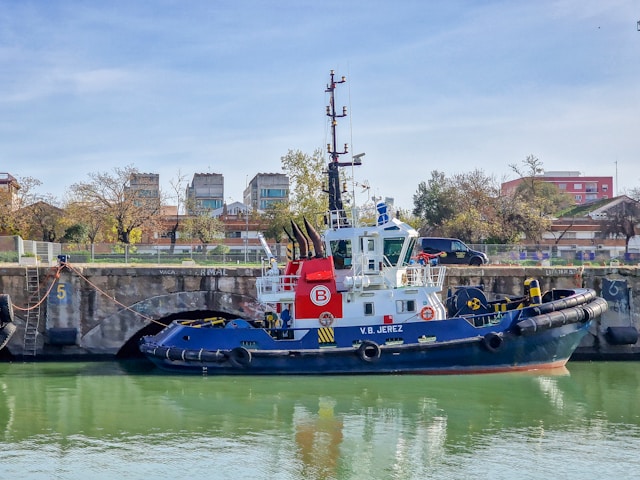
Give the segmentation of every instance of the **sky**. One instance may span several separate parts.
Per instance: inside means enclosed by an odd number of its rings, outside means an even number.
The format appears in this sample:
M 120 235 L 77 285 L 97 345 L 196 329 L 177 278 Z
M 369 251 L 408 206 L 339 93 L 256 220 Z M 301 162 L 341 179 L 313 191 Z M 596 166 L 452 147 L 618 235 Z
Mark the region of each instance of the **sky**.
M 325 90 L 331 69 L 348 80 L 336 91 L 336 107 L 346 106 L 350 115 L 338 125 L 338 144 L 350 143 L 350 153 L 365 153 L 362 165 L 354 170 L 356 202 L 363 204 L 373 196 L 392 197 L 399 208 L 411 209 L 419 183 L 429 181 L 433 169 L 452 175 L 479 169 L 499 182 L 518 178 L 510 165 L 522 165 L 529 154 L 538 157 L 546 171 L 578 171 L 587 176 L 612 176 L 617 194 L 640 185 L 640 0 L 485 0 L 339 0 L 152 0 L 0 0 L 0 170 L 18 178 L 33 177 L 42 182 L 37 191 L 63 200 L 71 184 L 90 181 L 91 172 L 108 172 L 130 165 L 143 172 L 160 174 L 161 189 L 171 196 L 171 182 L 182 176 L 189 182 L 195 173 L 223 173 L 226 201 L 241 201 L 245 185 L 258 173 L 282 172 L 280 159 L 291 149 L 310 154 L 328 143 Z

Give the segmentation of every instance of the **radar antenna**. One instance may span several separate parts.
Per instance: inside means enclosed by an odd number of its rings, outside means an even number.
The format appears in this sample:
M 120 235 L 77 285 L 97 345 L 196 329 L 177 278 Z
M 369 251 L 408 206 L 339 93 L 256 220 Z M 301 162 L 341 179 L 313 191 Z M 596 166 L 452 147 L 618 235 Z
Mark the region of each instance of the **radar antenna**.
M 328 187 L 325 192 L 329 194 L 329 209 L 332 223 L 331 226 L 344 226 L 348 225 L 341 196 L 339 167 L 361 165 L 361 160 L 362 154 L 354 156 L 352 162 L 339 162 L 340 156 L 348 153 L 348 144 L 345 143 L 342 151 L 339 151 L 337 145 L 337 135 L 336 130 L 338 118 L 342 118 L 347 116 L 347 110 L 346 106 L 342 106 L 342 113 L 337 113 L 335 105 L 335 92 L 337 85 L 341 84 L 346 82 L 346 77 L 342 76 L 340 80 L 336 80 L 334 70 L 330 71 L 330 81 L 325 91 L 330 94 L 329 104 L 326 108 L 326 114 L 331 120 L 331 143 L 327 143 L 327 151 L 331 158 L 328 167 Z

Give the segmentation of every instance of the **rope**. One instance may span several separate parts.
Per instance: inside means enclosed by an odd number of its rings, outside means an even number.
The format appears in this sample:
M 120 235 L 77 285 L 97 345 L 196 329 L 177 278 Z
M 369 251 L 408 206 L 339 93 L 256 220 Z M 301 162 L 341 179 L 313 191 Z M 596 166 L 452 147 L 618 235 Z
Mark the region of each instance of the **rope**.
M 14 309 L 25 312 L 29 311 L 38 307 L 47 299 L 60 276 L 60 273 L 65 267 L 85 281 L 97 291 L 124 309 L 129 311 L 141 317 L 150 322 L 156 323 L 166 328 L 165 324 L 143 314 L 135 310 L 129 306 L 123 304 L 114 297 L 105 292 L 87 278 L 80 272 L 67 262 L 58 266 L 52 281 L 43 297 L 33 306 L 26 308 L 22 308 L 12 303 Z
M 65 263 L 64 266 L 77 275 L 104 296 L 108 298 L 118 305 L 124 309 L 129 311 L 143 318 L 148 321 L 153 322 L 166 327 L 165 324 L 145 315 L 142 313 L 135 310 L 129 306 L 125 305 L 117 300 L 116 298 L 110 295 L 101 289 L 87 278 L 81 273 L 71 265 L 69 263 Z
M 32 306 L 27 308 L 23 308 L 19 307 L 12 303 L 14 310 L 22 311 L 26 312 L 37 308 L 46 300 L 58 278 L 60 277 L 60 272 L 64 266 L 57 266 L 56 272 L 50 285 L 45 294 L 36 304 Z

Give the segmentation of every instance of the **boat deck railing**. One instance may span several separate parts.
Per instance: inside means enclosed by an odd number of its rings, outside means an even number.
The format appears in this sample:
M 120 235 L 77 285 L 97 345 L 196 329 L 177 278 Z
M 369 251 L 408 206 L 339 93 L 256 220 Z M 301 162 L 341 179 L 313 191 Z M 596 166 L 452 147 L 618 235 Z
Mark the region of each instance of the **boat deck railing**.
M 298 275 L 265 275 L 256 279 L 256 286 L 258 297 L 264 300 L 268 299 L 271 301 L 283 301 L 288 299 L 293 300 L 295 293 L 295 289 L 297 285 L 299 277 Z
M 434 287 L 442 289 L 445 281 L 446 267 L 444 266 L 439 266 L 419 265 L 410 265 L 406 267 L 406 286 L 411 287 Z
M 331 210 L 326 213 L 325 219 L 328 225 L 333 229 L 347 228 L 352 226 L 349 218 L 345 210 Z

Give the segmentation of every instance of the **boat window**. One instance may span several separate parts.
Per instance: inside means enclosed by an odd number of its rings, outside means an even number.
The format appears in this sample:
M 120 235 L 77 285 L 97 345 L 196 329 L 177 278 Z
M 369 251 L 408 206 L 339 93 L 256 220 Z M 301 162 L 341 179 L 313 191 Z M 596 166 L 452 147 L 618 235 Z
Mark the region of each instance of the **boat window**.
M 338 270 L 351 268 L 352 262 L 352 255 L 351 240 L 335 240 L 330 242 L 331 254 L 332 254 L 334 261 L 335 268 Z
M 392 266 L 396 266 L 398 262 L 404 241 L 404 237 L 398 237 L 396 238 L 385 238 L 383 244 L 383 251 L 384 255 L 389 262 Z
M 373 238 L 365 237 L 361 237 L 360 241 L 361 245 L 361 251 L 366 254 L 375 252 L 375 243 Z
M 411 262 L 411 257 L 414 253 L 414 251 L 416 243 L 416 238 L 410 238 L 407 250 L 406 250 L 402 265 L 409 265 Z
M 397 300 L 396 303 L 396 313 L 411 312 L 416 312 L 416 304 L 415 300 Z
M 365 315 L 369 316 L 374 314 L 374 305 L 375 304 L 367 302 L 369 303 L 364 303 L 364 315 Z

